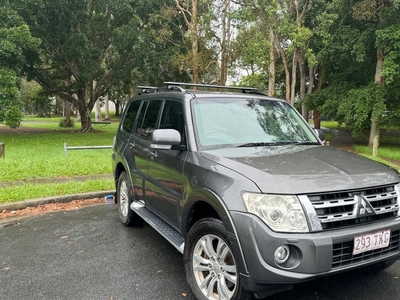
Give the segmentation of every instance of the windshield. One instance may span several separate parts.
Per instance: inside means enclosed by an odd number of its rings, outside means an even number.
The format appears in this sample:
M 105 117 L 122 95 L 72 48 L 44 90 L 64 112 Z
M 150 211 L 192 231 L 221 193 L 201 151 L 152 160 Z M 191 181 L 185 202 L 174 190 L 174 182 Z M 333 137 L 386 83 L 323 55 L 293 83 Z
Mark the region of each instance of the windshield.
M 310 129 L 304 122 L 294 108 L 285 102 L 279 101 L 256 99 L 216 98 L 198 99 L 192 99 L 192 108 L 197 142 L 200 149 L 214 149 L 224 147 L 243 147 L 270 146 L 286 144 L 320 144 Z

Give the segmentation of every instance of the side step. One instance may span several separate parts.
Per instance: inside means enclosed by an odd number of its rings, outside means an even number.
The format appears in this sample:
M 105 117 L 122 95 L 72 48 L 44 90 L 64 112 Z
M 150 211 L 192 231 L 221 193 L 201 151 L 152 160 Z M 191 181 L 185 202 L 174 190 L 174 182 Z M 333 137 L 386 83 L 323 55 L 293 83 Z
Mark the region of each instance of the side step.
M 168 241 L 180 252 L 183 254 L 184 248 L 184 240 L 179 233 L 168 224 L 159 218 L 159 217 L 149 210 L 146 207 L 142 202 L 135 201 L 131 204 L 130 208 L 142 218 Z

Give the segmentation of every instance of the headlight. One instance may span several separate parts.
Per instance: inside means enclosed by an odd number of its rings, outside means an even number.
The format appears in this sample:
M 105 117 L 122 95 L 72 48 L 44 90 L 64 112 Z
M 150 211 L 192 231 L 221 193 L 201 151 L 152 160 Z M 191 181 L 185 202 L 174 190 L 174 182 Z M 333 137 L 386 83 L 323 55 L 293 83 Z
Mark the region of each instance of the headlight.
M 296 196 L 282 195 L 255 194 L 253 193 L 243 193 L 242 197 L 243 197 L 245 205 L 248 211 L 249 212 L 254 214 L 261 218 L 271 229 L 277 232 L 309 232 L 307 221 L 302 207 L 297 197 Z

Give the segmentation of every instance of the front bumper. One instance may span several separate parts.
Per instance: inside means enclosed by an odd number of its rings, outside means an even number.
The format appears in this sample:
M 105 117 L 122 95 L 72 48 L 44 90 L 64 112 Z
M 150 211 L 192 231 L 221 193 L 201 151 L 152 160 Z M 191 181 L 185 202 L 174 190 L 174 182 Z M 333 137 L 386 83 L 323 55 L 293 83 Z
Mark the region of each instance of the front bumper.
M 248 290 L 261 289 L 263 285 L 267 286 L 282 285 L 290 285 L 310 280 L 315 278 L 362 267 L 381 262 L 391 262 L 400 258 L 400 218 L 393 219 L 375 223 L 343 229 L 315 233 L 299 234 L 277 233 L 272 231 L 257 217 L 251 214 L 239 212 L 232 212 L 232 216 L 237 232 L 239 242 L 248 271 L 242 272 L 243 283 Z M 358 235 L 376 232 L 390 228 L 391 234 L 391 239 L 388 247 L 374 250 L 355 255 L 352 254 L 354 237 Z M 292 253 L 288 263 L 282 267 L 274 261 L 274 252 L 280 245 L 286 245 L 290 247 Z

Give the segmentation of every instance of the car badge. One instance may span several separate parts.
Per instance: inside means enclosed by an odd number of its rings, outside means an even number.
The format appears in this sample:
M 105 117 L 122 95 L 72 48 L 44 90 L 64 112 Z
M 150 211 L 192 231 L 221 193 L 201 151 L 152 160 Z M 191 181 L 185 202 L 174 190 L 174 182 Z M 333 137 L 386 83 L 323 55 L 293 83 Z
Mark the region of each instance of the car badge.
M 360 194 L 354 196 L 355 202 L 356 202 L 355 207 L 355 212 L 357 217 L 367 216 L 376 214 L 374 208 L 364 196 Z

